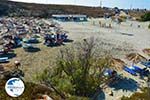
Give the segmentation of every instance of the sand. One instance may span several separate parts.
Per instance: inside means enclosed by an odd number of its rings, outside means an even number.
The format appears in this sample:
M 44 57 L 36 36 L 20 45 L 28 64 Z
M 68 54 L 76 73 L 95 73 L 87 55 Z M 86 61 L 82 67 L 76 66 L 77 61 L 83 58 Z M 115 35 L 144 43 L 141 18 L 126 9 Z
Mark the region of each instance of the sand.
M 133 63 L 131 62 L 130 62 L 125 59 L 125 55 L 130 53 L 133 52 L 137 52 L 141 54 L 148 59 L 150 58 L 150 57 L 143 53 L 142 50 L 146 48 L 150 48 L 150 29 L 148 29 L 148 25 L 150 22 L 144 22 L 130 21 L 124 22 L 119 25 L 109 19 L 105 20 L 106 19 L 93 19 L 86 22 L 80 22 L 82 23 L 74 22 L 59 22 L 64 29 L 65 30 L 69 32 L 69 37 L 76 42 L 76 41 L 80 41 L 86 38 L 95 37 L 99 46 L 100 51 L 106 50 L 115 57 L 118 58 L 123 59 L 128 65 L 129 66 Z M 103 90 L 105 92 L 101 94 L 100 95 L 99 100 L 121 100 L 119 99 L 123 96 L 130 96 L 134 93 L 136 92 L 140 92 L 140 88 L 142 87 L 146 87 L 147 85 L 146 81 L 142 79 L 141 80 L 139 76 L 133 76 L 130 74 L 124 71 L 119 72 L 119 74 L 122 74 L 123 78 L 124 76 L 123 80 L 119 81 L 118 83 L 111 87 L 109 87 Z M 99 22 L 100 20 L 102 24 L 103 23 L 107 23 L 108 26 L 111 22 L 112 28 L 108 28 L 100 27 Z M 114 94 L 114 96 L 111 96 L 109 95 L 112 90 Z M 140 28 L 138 28 L 138 25 L 140 25 Z M 142 65 L 137 65 L 140 66 Z M 131 25 L 132 23 L 132 27 Z
M 124 61 L 130 66 L 131 62 L 129 62 L 125 59 L 125 55 L 133 52 L 137 52 L 141 54 L 145 57 L 149 59 L 150 57 L 146 55 L 141 51 L 146 48 L 150 48 L 150 30 L 148 29 L 148 25 L 150 22 L 143 23 L 143 22 L 130 21 L 124 22 L 119 25 L 109 19 L 108 20 L 100 19 L 92 19 L 87 22 L 79 22 L 81 23 L 75 22 L 58 22 L 64 30 L 70 32 L 66 34 L 68 34 L 70 39 L 74 40 L 74 42 L 78 42 L 83 40 L 84 39 L 92 37 L 96 38 L 96 41 L 98 45 L 99 51 L 102 52 L 106 51 L 112 55 L 116 58 L 122 59 Z M 59 49 L 64 47 L 65 46 L 55 47 L 53 48 L 44 46 L 43 43 L 41 43 L 37 45 L 41 50 L 41 51 L 34 53 L 28 53 L 26 52 L 21 48 L 14 49 L 17 54 L 17 57 L 12 60 L 16 59 L 20 59 L 22 64 L 22 68 L 25 73 L 25 77 L 24 80 L 29 81 L 33 81 L 34 83 L 35 74 L 40 74 L 44 69 L 48 67 L 52 67 L 55 65 L 54 61 L 58 52 Z M 103 94 L 100 98 L 100 100 L 106 99 L 104 100 L 120 100 L 120 99 L 123 95 L 128 96 L 132 95 L 132 94 L 137 91 L 141 91 L 139 87 L 143 87 L 147 86 L 146 82 L 137 76 L 136 77 L 129 74 L 123 71 L 122 71 L 118 74 L 122 74 L 124 78 L 123 81 L 119 82 L 119 85 L 116 85 L 112 87 L 108 87 L 108 88 L 104 90 L 104 96 Z M 99 23 L 100 20 L 103 23 L 112 24 L 112 28 L 108 28 L 100 27 L 98 23 Z M 110 96 L 110 91 L 114 91 L 114 96 Z M 45 22 L 49 23 L 50 20 L 46 19 Z M 67 43 L 66 46 L 73 44 L 71 43 Z M 139 27 L 138 29 L 137 25 L 141 25 L 140 29 Z M 132 27 L 130 26 L 131 24 L 132 22 Z
M 93 20 L 91 20 L 88 22 L 78 23 L 74 22 L 70 22 L 60 23 L 65 30 L 69 31 L 69 35 L 72 39 L 76 41 L 80 40 L 84 38 L 93 37 L 97 38 L 101 40 L 107 40 L 104 42 L 108 42 L 117 45 L 123 45 L 121 44 L 125 43 L 132 48 L 138 51 L 141 51 L 142 49 L 150 47 L 150 30 L 148 28 L 148 23 L 150 22 L 142 23 L 143 22 L 130 21 L 124 22 L 120 25 L 115 24 L 117 23 L 112 22 L 108 19 L 109 20 L 99 19 L 95 19 L 95 25 L 92 24 Z M 112 29 L 106 28 L 101 28 L 98 23 L 99 23 L 99 20 L 104 23 L 112 23 Z M 137 25 L 141 25 L 141 28 L 138 28 Z M 132 23 L 133 24 L 131 28 L 130 23 Z M 133 35 L 131 36 L 127 35 L 129 34 Z M 122 33 L 126 33 L 127 34 L 122 34 Z M 125 46 L 124 48 L 126 48 Z

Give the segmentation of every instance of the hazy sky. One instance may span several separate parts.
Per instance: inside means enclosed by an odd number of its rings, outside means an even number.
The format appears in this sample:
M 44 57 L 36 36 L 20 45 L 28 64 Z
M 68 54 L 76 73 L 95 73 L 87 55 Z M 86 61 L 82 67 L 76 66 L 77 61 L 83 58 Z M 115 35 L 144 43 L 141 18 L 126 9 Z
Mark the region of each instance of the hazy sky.
M 26 2 L 39 3 L 54 4 L 71 4 L 75 5 L 73 4 L 78 5 L 93 6 L 100 6 L 100 1 L 102 1 L 102 6 L 109 7 L 116 7 L 116 6 L 120 8 L 131 8 L 129 7 L 136 8 L 145 8 L 150 9 L 150 0 L 11 0 L 14 1 L 19 1 Z

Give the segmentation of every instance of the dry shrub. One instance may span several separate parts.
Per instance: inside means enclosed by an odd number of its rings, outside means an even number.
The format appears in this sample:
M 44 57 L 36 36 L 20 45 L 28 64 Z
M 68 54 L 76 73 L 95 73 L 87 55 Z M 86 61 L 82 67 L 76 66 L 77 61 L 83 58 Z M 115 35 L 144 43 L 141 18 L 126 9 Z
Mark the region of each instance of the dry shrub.
M 116 70 L 122 70 L 125 64 L 125 62 L 120 59 L 114 58 L 113 58 L 111 62 L 111 64 L 113 67 L 111 68 L 114 68 Z
M 109 67 L 111 66 L 110 62 L 111 60 L 109 56 L 98 57 L 98 55 L 95 50 L 96 50 L 96 43 L 95 39 L 91 38 L 89 39 L 84 39 L 84 41 L 83 42 L 74 44 L 74 46 L 68 48 L 68 47 L 61 49 L 57 59 L 56 65 L 57 66 L 52 69 L 47 69 L 37 77 L 40 82 L 50 86 L 51 87 L 53 87 L 60 95 L 65 94 L 65 97 L 68 97 L 68 95 L 80 97 L 92 97 L 96 92 L 101 90 L 100 85 L 101 84 L 105 83 L 107 80 L 104 76 L 103 78 L 103 73 L 104 69 Z

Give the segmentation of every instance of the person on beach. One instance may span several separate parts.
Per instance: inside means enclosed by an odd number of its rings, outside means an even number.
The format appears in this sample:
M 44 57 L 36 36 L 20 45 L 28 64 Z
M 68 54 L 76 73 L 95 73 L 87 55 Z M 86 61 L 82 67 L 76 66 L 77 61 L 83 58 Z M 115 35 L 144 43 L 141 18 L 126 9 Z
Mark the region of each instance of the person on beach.
M 18 67 L 22 65 L 21 64 L 20 61 L 16 60 L 15 63 L 14 61 L 16 69 L 20 68 Z

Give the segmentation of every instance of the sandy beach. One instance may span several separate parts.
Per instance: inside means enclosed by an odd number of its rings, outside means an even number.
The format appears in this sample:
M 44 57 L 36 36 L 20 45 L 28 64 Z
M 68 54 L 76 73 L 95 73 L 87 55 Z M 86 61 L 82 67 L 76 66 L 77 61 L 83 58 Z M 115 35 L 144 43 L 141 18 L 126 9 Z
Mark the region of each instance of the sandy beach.
M 97 43 L 99 44 L 99 48 L 102 52 L 103 49 L 104 51 L 106 50 L 115 57 L 123 60 L 129 65 L 127 66 L 131 66 L 131 62 L 129 62 L 125 59 L 125 55 L 131 53 L 136 52 L 134 53 L 139 53 L 148 59 L 150 58 L 149 56 L 145 55 L 142 51 L 143 49 L 148 48 L 150 47 L 150 31 L 148 28 L 149 21 L 145 23 L 143 22 L 130 21 L 124 22 L 119 25 L 109 19 L 105 20 L 106 19 L 93 19 L 86 22 L 79 23 L 75 22 L 59 22 L 64 29 L 65 30 L 69 32 L 70 33 L 68 33 L 72 40 L 76 41 L 80 41 L 86 38 L 88 38 L 93 37 L 97 39 Z M 133 76 L 130 74 L 124 71 L 120 71 L 119 74 L 122 74 L 123 78 L 124 79 L 120 81 L 116 84 L 111 87 L 106 87 L 108 88 L 104 89 L 104 94 L 102 93 L 101 92 L 99 100 L 120 100 L 122 96 L 130 96 L 134 93 L 136 92 L 140 92 L 140 87 L 146 87 L 147 85 L 147 83 L 142 78 L 141 80 L 139 76 Z M 103 23 L 107 23 L 107 24 L 111 23 L 112 24 L 112 28 L 108 28 L 100 27 L 99 22 L 100 21 Z M 112 90 L 114 95 L 115 96 L 111 96 L 109 95 Z M 138 25 L 140 25 L 140 28 L 138 28 Z M 139 64 L 138 64 L 138 66 L 143 66 Z M 132 25 L 132 26 L 129 25 L 133 24 Z
M 124 22 L 119 25 L 114 22 L 110 22 L 112 21 L 109 19 L 106 20 L 102 19 L 93 19 L 95 20 L 90 20 L 87 22 L 78 23 L 76 22 L 68 22 L 60 23 L 64 29 L 65 30 L 69 32 L 69 36 L 74 40 L 77 41 L 86 38 L 93 37 L 97 38 L 101 41 L 105 41 L 107 43 L 111 43 L 114 47 L 114 45 L 119 46 L 123 46 L 123 47 L 128 49 L 129 48 L 133 49 L 137 51 L 141 51 L 142 49 L 147 48 L 150 46 L 150 40 L 149 42 L 150 35 L 150 31 L 148 28 L 149 21 L 145 23 L 143 22 L 130 21 Z M 102 21 L 100 22 L 108 24 L 110 23 L 112 24 L 112 28 L 103 28 L 99 26 L 99 21 Z M 139 28 L 136 26 L 138 25 L 142 26 Z M 132 22 L 132 28 L 130 25 Z M 95 23 L 93 26 L 93 22 Z
M 21 68 L 25 73 L 25 77 L 23 78 L 27 81 L 31 81 L 34 82 L 35 75 L 39 74 L 40 73 L 46 68 L 55 66 L 55 62 L 56 56 L 58 52 L 60 49 L 71 45 L 76 42 L 80 42 L 84 39 L 87 39 L 93 37 L 96 39 L 98 51 L 100 53 L 107 53 L 115 58 L 117 58 L 123 60 L 130 67 L 132 63 L 130 62 L 125 58 L 127 54 L 132 53 L 138 53 L 142 54 L 145 58 L 150 59 L 150 57 L 142 52 L 142 50 L 146 48 L 150 48 L 150 30 L 148 29 L 148 25 L 150 22 L 145 22 L 129 21 L 123 22 L 120 24 L 114 23 L 116 22 L 111 21 L 111 19 L 90 19 L 86 22 L 60 22 L 56 21 L 64 31 L 67 31 L 67 36 L 68 34 L 69 38 L 75 42 L 67 43 L 63 46 L 51 48 L 53 47 L 47 47 L 43 45 L 43 40 L 41 37 L 41 43 L 35 45 L 40 48 L 40 51 L 35 53 L 31 53 L 25 52 L 22 48 L 18 48 L 14 49 L 17 56 L 10 61 L 13 62 L 17 59 L 20 59 L 22 64 Z M 99 100 L 119 100 L 123 96 L 130 96 L 134 93 L 136 92 L 140 92 L 140 88 L 142 87 L 146 87 L 147 85 L 146 81 L 142 79 L 138 76 L 133 76 L 130 74 L 122 70 L 122 71 L 117 72 L 122 76 L 122 80 L 112 86 L 107 86 L 99 96 Z M 99 22 L 100 20 L 102 24 L 103 23 L 107 23 L 106 24 L 107 27 L 110 23 L 112 27 L 113 28 L 104 27 L 100 27 Z M 47 23 L 47 24 L 51 23 L 51 19 L 43 19 L 43 21 Z M 111 91 L 113 91 L 113 96 L 109 96 Z M 140 64 L 137 66 L 141 66 Z M 140 25 L 140 27 L 137 26 Z

